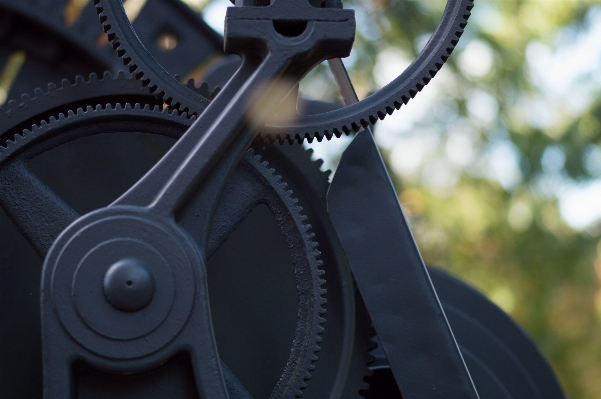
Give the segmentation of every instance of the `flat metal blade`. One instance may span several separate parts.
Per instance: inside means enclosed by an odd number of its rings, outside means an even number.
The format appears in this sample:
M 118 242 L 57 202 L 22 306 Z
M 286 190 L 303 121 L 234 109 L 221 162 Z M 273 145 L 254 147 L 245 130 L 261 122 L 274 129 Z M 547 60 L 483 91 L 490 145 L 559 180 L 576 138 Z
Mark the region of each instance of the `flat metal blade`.
M 478 395 L 428 273 L 401 209 L 397 196 L 380 154 L 369 129 L 359 133 L 343 154 L 327 196 L 328 211 L 349 261 L 353 274 L 402 395 L 405 399 L 477 399 Z

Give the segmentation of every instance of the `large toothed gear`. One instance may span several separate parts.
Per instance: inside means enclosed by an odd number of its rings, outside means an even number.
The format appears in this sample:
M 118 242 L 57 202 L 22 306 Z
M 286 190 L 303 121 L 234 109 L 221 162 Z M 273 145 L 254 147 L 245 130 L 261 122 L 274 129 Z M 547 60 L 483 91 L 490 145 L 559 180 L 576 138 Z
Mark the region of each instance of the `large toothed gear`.
M 274 397 L 299 397 L 306 387 L 311 395 L 324 395 L 336 383 L 327 366 L 341 356 L 337 337 L 343 334 L 334 324 L 323 342 L 323 319 L 326 287 L 337 300 L 341 295 L 341 277 L 335 267 L 340 260 L 324 235 L 329 234 L 319 207 L 327 188 L 327 177 L 310 158 L 310 153 L 295 146 L 286 149 L 287 156 L 275 147 L 257 143 L 256 149 L 251 149 L 235 172 L 219 206 L 209 246 L 211 253 L 218 253 L 223 243 L 240 248 L 249 238 L 229 237 L 250 212 L 252 223 L 264 224 L 265 214 L 256 214 L 252 211 L 259 204 L 266 205 L 282 231 L 263 231 L 262 238 L 268 241 L 282 234 L 290 241 L 282 247 L 268 242 L 269 251 L 292 254 L 292 264 L 305 265 L 297 274 L 299 287 L 309 284 L 297 300 L 294 290 L 276 301 L 292 303 L 299 301 L 300 311 L 293 311 L 293 318 L 301 317 L 305 320 L 297 326 L 292 349 L 288 349 L 289 357 L 274 391 Z M 135 141 L 146 140 L 138 133 L 135 140 L 122 142 L 123 148 L 110 135 L 111 131 L 120 132 L 131 126 L 147 135 L 143 156 L 128 157 L 130 163 L 150 166 L 149 160 L 157 156 L 147 151 L 157 146 L 166 150 L 164 142 L 152 140 L 153 134 L 176 138 L 195 120 L 184 114 L 149 106 L 122 106 L 118 104 L 92 107 L 51 117 L 51 110 L 40 113 L 38 124 L 31 129 L 14 135 L 0 147 L 0 173 L 3 189 L 0 201 L 5 212 L 19 226 L 24 226 L 14 213 L 23 187 L 11 187 L 8 181 L 28 184 L 35 180 L 37 185 L 57 190 L 75 212 L 87 212 L 101 206 L 128 186 L 141 171 L 122 174 L 123 165 L 85 165 L 87 158 L 85 144 L 76 149 L 78 139 L 98 137 L 94 148 L 106 147 L 118 159 Z M 364 316 L 359 315 L 355 337 L 353 361 L 344 385 L 345 397 L 353 397 L 366 387 L 363 377 L 367 372 L 368 331 Z M 232 361 L 230 369 L 241 374 L 239 379 L 251 386 L 269 387 L 264 378 L 252 383 L 256 370 L 244 366 L 245 356 L 236 350 L 236 339 L 222 342 L 218 333 L 217 338 L 223 345 L 222 356 Z M 10 263 L 19 263 L 26 270 L 35 270 L 40 258 L 28 255 L 31 250 L 3 219 L 3 242 L 24 246 L 17 256 L 4 253 L 9 265 L 4 271 L 11 270 Z M 211 284 L 236 284 L 235 274 L 248 269 L 248 263 L 231 261 L 223 262 L 221 254 L 209 262 L 213 269 Z M 212 294 L 216 329 L 227 335 L 240 330 L 226 328 L 237 318 L 227 299 L 220 299 L 219 290 Z M 110 186 L 98 181 L 95 187 L 91 179 L 72 186 L 74 164 L 94 175 L 94 169 L 108 169 L 100 175 L 114 177 Z M 42 183 L 28 169 L 15 169 L 31 177 L 27 179 L 10 174 L 16 170 L 9 165 L 43 157 L 49 164 L 34 166 L 35 172 L 43 174 Z M 31 358 L 34 364 L 20 362 L 23 369 L 13 369 L 29 381 L 35 381 L 39 370 L 34 365 L 39 353 L 33 352 Z M 37 323 L 35 308 L 28 308 L 22 302 L 19 311 L 20 325 L 25 326 Z M 265 291 L 270 289 L 272 281 L 253 280 L 246 274 L 240 273 L 241 285 Z M 15 386 L 24 379 L 14 377 L 3 381 L 1 390 L 25 392 L 27 388 Z M 67 173 L 58 173 L 68 156 L 48 157 L 52 148 L 66 148 L 72 159 L 65 164 Z M 271 325 L 251 331 L 259 332 L 281 324 L 281 315 L 266 314 L 257 318 L 263 320 L 273 319 Z M 39 334 L 35 328 L 18 334 L 21 340 L 36 342 Z M 344 320 L 344 315 L 338 303 L 331 308 L 328 317 L 333 320 Z M 33 110 L 43 105 L 44 92 L 28 100 Z M 278 358 L 265 348 L 263 361 L 277 363 Z M 321 269 L 324 255 L 331 282 L 324 281 Z M 280 167 L 291 183 L 286 184 L 271 166 Z M 5 339 L 3 344 L 8 354 L 11 348 L 20 348 L 10 339 Z M 320 354 L 320 345 L 326 358 L 321 369 L 315 361 Z M 274 342 L 266 342 L 273 352 L 286 345 L 285 341 L 274 346 Z M 194 224 L 185 218 L 181 221 L 193 232 Z M 262 312 L 261 307 L 246 309 L 245 313 Z M 323 255 L 317 249 L 317 242 L 322 242 Z M 29 389 L 39 388 L 39 384 L 28 384 Z M 73 96 L 65 96 L 67 103 L 72 103 Z M 85 192 L 94 192 L 93 200 L 87 196 Z M 3 364 L 14 363 L 3 357 Z M 246 361 L 259 361 L 247 356 Z M 84 98 L 80 98 L 78 104 L 84 104 Z M 271 165 L 261 158 L 271 159 Z M 315 222 L 316 231 L 309 223 Z M 91 83 L 79 82 L 85 87 Z M 16 309 L 9 307 L 3 313 Z M 309 275 L 313 277 L 301 284 Z M 258 335 L 254 341 L 262 341 Z
M 75 77 L 74 82 L 64 79 L 58 85 L 54 83 L 48 84 L 46 89 L 36 88 L 31 95 L 27 93 L 21 95 L 20 101 L 12 100 L 0 108 L 0 139 L 6 142 L 9 138 L 3 134 L 16 134 L 43 120 L 48 120 L 51 116 L 58 117 L 58 115 L 81 107 L 85 108 L 90 104 L 143 104 L 162 107 L 163 103 L 158 100 L 130 74 L 120 72 L 115 75 L 107 71 L 101 77 L 91 73 L 87 79 L 79 75 Z M 188 88 L 208 98 L 213 98 L 219 92 L 219 88 L 210 89 L 207 83 L 196 86 L 194 80 L 190 79 L 186 84 Z
M 344 289 L 351 277 L 344 275 L 344 259 L 340 258 L 341 251 L 337 246 L 334 233 L 323 208 L 329 183 L 328 178 L 330 172 L 323 172 L 320 168 L 322 161 L 312 161 L 312 150 L 305 150 L 299 145 L 274 146 L 258 141 L 253 148 L 257 155 L 269 160 L 287 184 L 288 189 L 282 188 L 281 197 L 288 197 L 291 188 L 294 199 L 302 208 L 308 224 L 312 226 L 315 241 L 320 243 L 321 257 L 325 260 L 324 269 L 329 277 L 323 287 L 334 300 L 330 304 L 327 318 L 332 320 L 320 344 L 321 367 L 317 368 L 308 384 L 308 397 L 322 396 L 342 384 L 345 398 L 357 397 L 359 391 L 368 388 L 362 377 L 368 374 L 369 321 L 359 303 L 356 315 L 345 314 L 345 301 L 361 300 Z M 74 84 L 64 80 L 61 86 L 50 84 L 47 90 L 36 90 L 34 96 L 23 95 L 21 104 L 11 103 L 6 112 L 0 112 L 1 126 L 7 126 L 0 131 L 0 136 L 5 137 L 4 146 L 13 148 L 14 143 L 33 137 L 30 133 L 23 134 L 23 126 L 45 125 L 74 109 L 87 109 L 89 104 L 96 104 L 105 101 L 115 107 L 126 99 L 136 99 L 146 105 L 139 107 L 142 114 L 154 109 L 151 115 L 161 114 L 162 118 L 177 121 L 181 126 L 182 132 L 195 119 L 184 113 L 180 115 L 172 110 L 159 112 L 160 105 L 152 95 L 130 76 L 120 74 L 113 78 L 108 72 L 101 79 L 93 75 L 87 81 L 79 77 Z M 337 367 L 344 348 L 340 344 L 340 337 L 351 333 L 354 338 L 351 347 L 353 353 L 348 375 L 337 376 L 327 371 Z M 248 237 L 236 235 L 228 240 L 229 248 L 237 248 L 248 244 Z M 252 219 L 257 226 L 269 224 L 270 214 L 260 214 Z M 229 344 L 221 355 L 240 358 L 240 353 L 230 353 L 237 346 Z M 270 247 L 270 252 L 288 254 L 289 248 L 275 245 Z M 217 248 L 222 244 L 221 240 L 228 235 L 227 231 L 219 234 L 222 238 L 213 240 L 211 246 Z M 276 240 L 280 232 L 271 230 L 271 234 L 266 240 Z M 241 378 L 246 382 L 260 384 L 254 381 L 252 375 Z M 356 317 L 355 326 L 342 321 Z M 274 181 L 272 185 L 279 187 L 275 180 L 278 176 L 267 174 Z M 99 147 L 115 145 L 110 139 Z M 242 277 L 243 286 L 250 283 L 246 277 Z M 237 274 L 233 272 L 226 277 L 230 279 Z M 238 274 L 242 276 L 245 269 L 241 268 Z M 227 263 L 220 270 L 228 270 Z M 238 368 L 237 372 L 244 372 L 245 368 Z M 265 348 L 264 354 L 269 354 L 269 348 Z M 133 116 L 132 120 L 144 121 Z M 114 111 L 108 114 L 116 118 Z M 78 211 L 83 212 L 87 208 L 79 208 Z M 226 335 L 228 329 L 221 329 Z M 246 370 L 254 370 L 250 365 Z M 36 380 L 31 375 L 28 380 Z M 97 193 L 103 190 L 94 189 Z M 257 164 L 257 169 L 263 168 Z
M 452 52 L 463 32 L 473 6 L 473 0 L 449 0 L 438 25 L 425 47 L 411 65 L 403 71 L 399 71 L 399 76 L 384 87 L 360 102 L 341 109 L 321 114 L 304 116 L 297 121 L 285 123 L 268 123 L 260 134 L 268 140 L 282 142 L 297 142 L 327 139 L 358 131 L 383 119 L 405 104 L 427 85 L 442 67 Z M 135 76 L 157 96 L 174 107 L 193 114 L 200 113 L 209 103 L 208 99 L 190 91 L 173 78 L 153 59 L 148 51 L 139 40 L 125 13 L 120 0 L 94 0 L 103 28 L 117 53 Z
M 52 116 L 56 117 L 62 113 L 92 104 L 142 103 L 154 106 L 163 105 L 157 100 L 131 76 L 127 76 L 122 71 L 113 77 L 111 73 L 106 71 L 101 78 L 93 73 L 86 79 L 78 75 L 73 83 L 64 78 L 59 85 L 52 83 L 48 84 L 46 89 L 37 88 L 31 95 L 26 93 L 21 96 L 20 101 L 11 100 L 7 104 L 0 108 L 0 136 L 4 142 L 10 139 L 4 135 L 9 134 L 15 135 L 44 120 L 48 120 Z M 95 102 L 90 102 L 91 98 Z

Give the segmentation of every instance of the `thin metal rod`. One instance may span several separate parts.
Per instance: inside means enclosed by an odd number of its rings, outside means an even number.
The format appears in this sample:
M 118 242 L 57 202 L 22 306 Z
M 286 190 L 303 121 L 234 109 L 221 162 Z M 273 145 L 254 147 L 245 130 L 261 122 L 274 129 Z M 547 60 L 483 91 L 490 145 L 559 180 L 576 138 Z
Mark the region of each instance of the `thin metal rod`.
M 341 59 L 338 58 L 328 60 L 328 64 L 331 71 L 339 87 L 340 92 L 342 96 L 344 104 L 347 106 L 358 102 L 359 100 L 346 69 Z
M 345 66 L 340 58 L 328 59 L 329 67 L 337 83 L 345 106 L 348 106 L 360 102 Z M 368 125 L 367 130 L 373 134 L 373 133 Z M 363 131 L 363 126 L 356 133 Z

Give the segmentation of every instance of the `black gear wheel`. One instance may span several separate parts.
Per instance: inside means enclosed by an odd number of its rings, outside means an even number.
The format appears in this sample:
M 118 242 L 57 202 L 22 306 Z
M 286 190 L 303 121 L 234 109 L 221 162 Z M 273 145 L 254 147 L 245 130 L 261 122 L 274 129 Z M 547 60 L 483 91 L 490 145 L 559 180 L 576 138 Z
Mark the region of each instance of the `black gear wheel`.
M 322 114 L 305 116 L 298 121 L 286 125 L 268 124 L 261 133 L 262 137 L 271 141 L 289 142 L 337 137 L 360 129 L 383 119 L 414 97 L 436 74 L 449 57 L 463 32 L 473 6 L 473 0 L 449 0 L 438 25 L 425 47 L 413 63 L 394 80 L 378 91 L 367 98 L 353 105 Z M 120 0 L 94 0 L 103 28 L 117 53 L 135 76 L 155 94 L 173 107 L 198 115 L 208 104 L 208 99 L 191 92 L 169 75 L 162 66 L 157 63 L 139 40 L 124 11 Z
M 45 90 L 36 89 L 33 96 L 24 95 L 20 103 L 13 101 L 0 112 L 0 133 L 9 131 L 6 140 L 20 140 L 15 136 L 22 128 L 36 124 L 51 122 L 52 117 L 59 118 L 60 113 L 67 113 L 70 109 L 86 108 L 87 104 L 109 103 L 113 105 L 136 101 L 156 106 L 161 104 L 149 94 L 149 90 L 142 87 L 129 76 L 121 73 L 114 77 L 110 73 L 105 73 L 102 79 L 93 74 L 87 81 L 81 77 L 76 77 L 74 84 L 64 79 L 59 87 L 52 84 Z M 321 198 L 325 198 L 325 194 L 328 185 L 327 178 L 302 150 L 298 147 L 288 147 L 299 151 L 286 152 L 292 160 L 301 160 L 295 164 L 301 168 L 296 171 L 307 175 L 311 184 L 315 186 Z M 355 344 L 353 361 L 355 366 L 351 368 L 344 391 L 344 397 L 353 397 L 364 384 L 362 378 L 365 372 L 365 355 L 363 334 L 359 333 L 356 340 L 360 345 Z M 216 92 L 210 92 L 204 83 L 199 89 L 195 87 L 194 83 L 189 81 L 186 85 L 208 98 L 214 96 Z M 314 392 L 320 392 L 318 382 L 319 378 L 315 378 L 311 385 L 312 389 L 309 396 Z M 326 384 L 324 389 L 330 389 Z
M 14 135 L 53 116 L 57 118 L 60 113 L 66 114 L 70 110 L 75 110 L 81 107 L 85 108 L 90 104 L 134 104 L 138 103 L 153 106 L 163 106 L 162 102 L 158 100 L 130 74 L 119 72 L 116 76 L 107 71 L 100 77 L 93 73 L 86 80 L 78 74 L 73 83 L 64 78 L 59 85 L 52 83 L 48 84 L 47 89 L 35 88 L 33 95 L 22 94 L 20 102 L 12 100 L 0 109 L 0 142 L 5 142 L 11 138 L 7 135 Z M 197 87 L 191 78 L 186 84 L 187 87 L 208 98 L 213 98 L 219 92 L 219 88 L 210 90 L 208 84 L 204 83 Z
M 6 114 L 0 113 L 0 121 L 9 122 L 21 126 L 25 123 L 35 124 L 48 123 L 51 117 L 59 118 L 60 110 L 86 108 L 86 104 L 92 104 L 111 99 L 113 106 L 120 103 L 121 99 L 135 98 L 143 99 L 157 107 L 156 100 L 134 80 L 120 73 L 115 79 L 108 72 L 102 80 L 92 76 L 87 82 L 80 78 L 74 85 L 64 81 L 61 88 L 50 86 L 48 91 L 36 90 L 36 97 L 25 97 L 22 104 L 16 105 Z M 311 160 L 312 150 L 305 150 L 297 145 L 287 145 L 275 147 L 258 142 L 253 146 L 255 151 L 268 159 L 274 160 L 278 168 L 292 188 L 309 218 L 308 223 L 316 227 L 316 241 L 321 243 L 324 258 L 329 269 L 345 261 L 340 259 L 340 251 L 334 250 L 331 236 L 335 235 L 329 226 L 323 227 L 328 219 L 324 211 L 326 193 L 329 186 L 328 178 L 329 172 L 321 172 L 320 167 L 323 162 Z M 352 361 L 344 387 L 344 398 L 353 398 L 360 390 L 366 388 L 362 378 L 366 374 L 368 335 L 368 323 L 361 321 L 369 318 L 365 314 L 358 313 L 353 347 Z M 331 270 L 325 288 L 336 301 L 330 304 L 330 318 L 344 317 L 339 281 L 345 281 L 341 271 Z M 323 362 L 331 361 L 333 367 L 337 367 L 335 360 L 341 357 L 341 348 L 335 344 L 344 332 L 332 326 L 326 332 L 327 340 L 322 344 Z M 324 396 L 323 392 L 331 391 L 336 383 L 331 375 L 325 371 L 328 367 L 321 367 L 315 372 L 308 391 L 308 397 Z M 242 236 L 232 247 L 245 245 L 246 237 Z M 17 128 L 9 129 L 10 137 L 14 138 Z M 321 209 L 317 215 L 315 209 Z M 256 224 L 264 223 L 261 219 Z M 215 249 L 219 245 L 214 243 Z
M 291 192 L 276 174 L 251 150 L 232 177 L 239 180 L 241 176 L 264 181 L 258 193 L 242 199 L 234 195 L 237 205 L 232 207 L 225 200 L 219 205 L 229 212 L 234 208 L 238 210 L 236 214 L 241 217 L 251 210 L 255 201 L 263 201 L 274 214 L 290 248 L 296 248 L 296 253 L 292 254 L 296 278 L 293 287 L 298 287 L 297 323 L 295 329 L 292 348 L 279 381 L 274 382 L 276 387 L 271 397 L 286 398 L 299 397 L 313 368 L 323 323 L 324 303 L 319 254 L 302 212 Z M 152 133 L 166 137 L 176 138 L 184 132 L 192 121 L 184 115 L 149 107 L 110 105 L 103 107 L 82 109 L 50 120 L 8 141 L 6 147 L 0 147 L 0 176 L 5 175 L 8 164 L 26 159 L 41 163 L 40 158 L 49 160 L 47 151 L 56 147 L 54 151 L 77 143 L 78 138 L 99 133 L 110 141 L 110 133 L 128 131 L 126 127 L 135 124 L 135 131 Z M 144 151 L 128 151 L 126 155 L 139 170 L 124 174 L 122 168 L 113 171 L 118 181 L 106 186 L 100 178 L 100 186 L 93 188 L 80 185 L 74 191 L 68 178 L 81 172 L 87 175 L 97 173 L 106 174 L 106 169 L 91 165 L 76 172 L 72 168 L 59 173 L 60 181 L 47 183 L 77 211 L 82 213 L 107 204 L 136 180 L 153 162 L 160 154 L 155 147 L 166 144 L 155 142 Z M 218 226 L 212 240 L 212 249 L 216 250 L 220 243 L 237 224 L 231 213 L 221 217 L 218 211 L 215 222 Z M 15 359 L 5 359 L 0 365 L 5 368 L 10 364 L 13 372 L 0 373 L 12 382 L 20 380 L 12 374 L 23 372 L 25 376 L 40 367 L 29 363 L 21 370 L 14 366 Z M 27 258 L 17 261 L 23 269 L 35 270 L 35 256 L 31 258 L 31 249 L 25 245 L 16 258 L 22 254 Z M 29 326 L 37 320 L 37 313 L 34 305 L 32 313 L 32 308 L 20 308 L 21 321 L 18 325 Z M 0 192 L 0 203 L 10 217 L 14 200 L 7 189 Z M 25 331 L 16 331 L 21 338 L 39 342 L 39 327 Z M 7 314 L 16 307 L 29 305 L 16 300 L 19 304 L 3 302 L 2 319 L 7 320 Z M 72 150 L 77 159 L 87 159 L 91 154 L 77 150 Z M 3 340 L 5 352 L 10 352 L 11 338 Z M 237 191 L 230 184 L 226 190 L 225 197 Z M 35 171 L 41 174 L 48 173 L 52 168 L 42 167 Z M 14 233 L 14 229 L 8 227 L 1 229 L 4 234 Z M 3 243 L 15 243 L 15 238 L 4 237 Z M 245 190 L 249 189 L 249 180 L 243 180 Z M 113 158 L 115 148 L 109 148 Z M 65 159 L 65 157 L 50 157 L 54 159 Z M 12 320 L 19 320 L 13 313 Z M 94 193 L 93 198 L 88 197 L 89 193 Z M 212 298 L 218 298 L 217 294 L 212 294 Z M 12 181 L 26 181 L 21 178 Z M 4 180 L 3 187 L 9 187 Z M 39 347 L 32 345 L 33 351 Z M 20 351 L 15 356 L 23 356 Z M 10 383 L 4 379 L 3 385 Z M 154 153 L 149 155 L 148 148 Z
M 14 135 L 44 120 L 48 121 L 51 116 L 57 117 L 61 113 L 65 114 L 70 110 L 85 107 L 91 103 L 111 104 L 142 103 L 154 106 L 163 105 L 157 100 L 131 76 L 126 76 L 123 72 L 119 72 L 115 77 L 109 72 L 105 72 L 101 78 L 92 73 L 87 80 L 78 75 L 73 83 L 64 78 L 59 85 L 52 83 L 48 85 L 46 91 L 39 88 L 34 90 L 33 95 L 23 94 L 19 102 L 13 100 L 4 106 L 0 108 L 0 140 L 5 143 L 9 138 L 2 135 L 8 133 Z
M 383 119 L 408 102 L 420 92 L 440 70 L 451 54 L 463 33 L 473 7 L 473 0 L 448 0 L 447 4 L 437 27 L 420 53 L 407 69 L 400 71 L 399 76 L 382 88 L 368 97 L 352 105 L 322 114 L 308 115 L 288 125 L 267 125 L 262 136 L 270 140 L 287 141 L 300 141 L 315 138 L 319 140 L 323 138 L 329 139 L 360 130 Z
M 318 277 L 322 275 L 320 255 L 312 228 L 307 222 L 307 218 L 294 193 L 267 161 L 250 148 L 231 177 L 218 207 L 209 244 L 209 255 L 222 246 L 224 237 L 231 236 L 232 220 L 241 220 L 247 216 L 252 218 L 246 226 L 256 232 L 262 225 L 258 218 L 269 219 L 268 215 L 255 214 L 258 205 L 266 205 L 280 227 L 297 270 L 296 279 L 298 298 L 289 298 L 291 303 L 297 302 L 299 323 L 297 323 L 293 346 L 284 371 L 272 392 L 253 393 L 253 397 L 287 398 L 300 397 L 307 386 L 306 381 L 310 379 L 316 356 L 308 356 L 312 344 L 314 355 L 321 349 L 316 343 L 321 340 L 325 299 L 324 280 Z M 240 290 L 250 286 L 268 288 L 262 281 L 270 275 L 248 275 L 248 257 L 251 249 L 241 250 L 245 245 L 237 239 L 228 246 L 241 256 L 226 255 L 227 262 L 221 264 L 222 271 L 231 277 L 222 279 L 232 284 L 232 273 L 243 277 L 238 280 Z M 252 305 L 245 301 L 238 313 L 230 309 L 216 313 L 227 316 L 227 320 L 219 320 L 228 327 L 215 329 L 225 334 L 235 333 L 236 314 L 242 315 L 262 307 L 260 303 Z M 243 383 L 253 384 L 248 371 L 259 366 L 249 358 L 248 364 L 233 371 Z M 226 350 L 233 361 L 241 357 L 241 350 L 235 350 L 232 338 L 228 344 L 219 346 L 222 354 Z M 259 240 L 271 243 L 277 236 L 260 229 Z M 249 334 L 260 333 L 252 341 L 257 342 L 265 337 L 260 330 L 255 329 Z M 265 389 L 270 384 L 255 384 L 255 390 Z M 310 267 L 298 268 L 308 260 L 315 263 Z M 237 235 L 248 241 L 248 234 Z M 267 350 L 278 350 L 270 345 Z M 283 241 L 278 247 L 287 247 Z M 260 270 L 255 269 L 254 273 L 262 274 Z M 211 257 L 210 264 L 217 261 Z M 274 275 L 279 270 L 271 270 Z M 278 297 L 286 297 L 282 292 Z M 209 273 L 209 285 L 212 278 Z M 290 348 L 281 348 L 287 352 Z M 311 276 L 306 272 L 312 270 Z M 263 261 L 259 255 L 259 262 Z
M 72 80 L 78 75 L 88 76 L 91 72 L 101 76 L 104 71 L 116 72 L 125 70 L 121 62 L 108 45 L 103 45 L 102 32 L 93 3 L 88 3 L 81 11 L 78 18 L 69 25 L 65 19 L 65 12 L 70 2 L 66 0 L 0 0 L 0 66 L 11 51 L 20 50 L 25 52 L 26 60 L 7 98 L 16 101 L 21 93 L 31 93 L 35 87 L 43 87 L 48 82 L 57 82 L 66 77 Z M 147 47 L 153 56 L 173 75 L 185 75 L 221 56 L 222 38 L 207 25 L 200 16 L 179 0 L 148 0 L 137 16 L 134 25 L 139 38 Z M 166 48 L 160 46 L 161 37 L 167 37 L 172 47 Z

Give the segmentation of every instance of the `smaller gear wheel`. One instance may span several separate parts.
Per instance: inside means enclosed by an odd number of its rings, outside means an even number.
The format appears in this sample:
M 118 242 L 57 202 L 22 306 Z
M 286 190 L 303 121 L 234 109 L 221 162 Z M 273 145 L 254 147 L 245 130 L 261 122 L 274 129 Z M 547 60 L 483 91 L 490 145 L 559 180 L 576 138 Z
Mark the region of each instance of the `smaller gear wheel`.
M 87 79 L 77 75 L 73 83 L 65 78 L 58 85 L 54 83 L 48 84 L 46 89 L 36 88 L 32 95 L 23 93 L 19 102 L 12 100 L 0 108 L 0 139 L 4 142 L 10 139 L 4 135 L 10 132 L 14 135 L 28 129 L 44 120 L 48 121 L 51 116 L 58 118 L 59 114 L 64 114 L 81 107 L 85 108 L 90 104 L 114 104 L 137 103 L 155 106 L 162 106 L 162 103 L 154 98 L 149 91 L 130 75 L 120 72 L 115 76 L 109 72 L 105 72 L 102 77 L 91 73 Z

